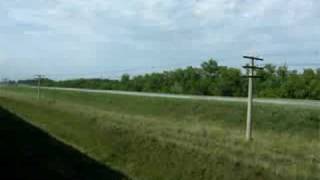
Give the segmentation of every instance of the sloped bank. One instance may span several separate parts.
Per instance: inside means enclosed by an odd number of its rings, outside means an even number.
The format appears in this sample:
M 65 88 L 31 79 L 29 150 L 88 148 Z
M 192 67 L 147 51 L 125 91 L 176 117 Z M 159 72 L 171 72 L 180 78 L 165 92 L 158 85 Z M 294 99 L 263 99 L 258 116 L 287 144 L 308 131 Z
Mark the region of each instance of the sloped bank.
M 116 120 L 111 118 L 104 120 L 102 125 L 100 117 L 91 116 L 82 112 L 64 110 L 56 107 L 45 102 L 35 102 L 23 101 L 7 98 L 0 98 L 0 103 L 7 109 L 51 134 L 62 141 L 75 147 L 99 162 L 120 170 L 124 172 L 134 179 L 170 179 L 174 180 L 181 179 L 189 180 L 200 179 L 285 179 L 291 179 L 280 173 L 272 172 L 262 167 L 230 158 L 227 151 L 217 149 L 216 153 L 209 152 L 202 148 L 178 141 L 171 138 L 160 138 L 164 136 L 152 136 L 142 129 L 134 129 L 130 126 L 125 124 L 120 120 Z
M 92 179 L 99 180 L 109 179 L 120 180 L 128 179 L 125 175 L 106 166 L 81 153 L 77 150 L 59 141 L 43 131 L 35 127 L 18 117 L 0 107 L 0 150 L 1 148 L 0 158 L 1 166 L 0 179 L 31 179 L 36 180 L 40 179 L 55 180 L 65 180 L 69 179 L 86 180 Z

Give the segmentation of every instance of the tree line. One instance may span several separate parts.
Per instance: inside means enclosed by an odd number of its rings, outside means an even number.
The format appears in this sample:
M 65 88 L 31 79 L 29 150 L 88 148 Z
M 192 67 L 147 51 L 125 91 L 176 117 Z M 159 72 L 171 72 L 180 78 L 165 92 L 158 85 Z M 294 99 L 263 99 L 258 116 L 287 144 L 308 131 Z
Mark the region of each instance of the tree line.
M 245 72 L 233 67 L 219 66 L 216 60 L 211 59 L 202 63 L 200 67 L 192 67 L 180 68 L 172 71 L 168 71 L 139 75 L 131 77 L 127 74 L 122 75 L 121 79 L 117 80 L 105 79 L 80 79 L 57 81 L 46 79 L 42 80 L 42 85 L 47 86 L 82 88 L 113 90 L 135 91 L 142 92 L 170 93 L 179 94 L 206 95 L 221 96 L 230 96 L 243 97 L 247 96 L 247 90 L 248 80 L 244 78 Z M 261 77 L 255 80 L 255 95 L 259 97 L 282 98 L 313 99 L 320 100 L 320 68 L 316 69 L 305 69 L 301 71 L 293 70 L 289 70 L 286 65 L 281 66 L 277 66 L 270 64 L 266 64 L 263 70 L 257 70 L 257 76 Z M 37 80 L 21 80 L 17 82 L 21 84 L 37 85 Z

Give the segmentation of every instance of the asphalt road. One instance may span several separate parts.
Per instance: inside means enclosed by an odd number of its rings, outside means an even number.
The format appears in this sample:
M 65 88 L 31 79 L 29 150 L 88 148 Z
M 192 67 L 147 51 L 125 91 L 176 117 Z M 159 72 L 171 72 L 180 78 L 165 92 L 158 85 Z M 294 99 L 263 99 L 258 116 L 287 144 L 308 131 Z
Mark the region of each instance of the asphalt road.
M 110 94 L 127 95 L 134 96 L 155 97 L 170 98 L 181 99 L 202 100 L 215 101 L 236 102 L 247 102 L 247 98 L 237 97 L 229 97 L 211 96 L 207 96 L 185 95 L 178 95 L 170 94 L 156 93 L 134 92 L 126 91 L 104 90 L 85 89 L 75 88 L 69 88 L 49 87 L 41 87 L 44 89 L 54 90 L 65 91 L 73 91 L 78 92 L 97 93 Z M 289 105 L 294 105 L 298 106 L 311 107 L 320 108 L 320 101 L 318 100 L 305 100 L 283 99 L 272 99 L 262 98 L 258 98 L 253 100 L 255 101 L 253 102 L 267 104 Z M 37 88 L 35 87 L 30 87 L 33 88 Z

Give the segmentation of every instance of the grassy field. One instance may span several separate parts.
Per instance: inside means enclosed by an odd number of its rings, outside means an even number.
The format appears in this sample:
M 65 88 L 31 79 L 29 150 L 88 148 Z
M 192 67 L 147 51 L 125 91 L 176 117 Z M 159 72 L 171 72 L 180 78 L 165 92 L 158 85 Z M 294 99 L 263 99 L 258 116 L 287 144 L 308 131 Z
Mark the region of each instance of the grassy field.
M 195 100 L 185 100 L 117 95 L 44 90 L 40 102 L 36 98 L 36 90 L 27 88 L 0 87 L 0 106 L 16 114 L 20 117 L 47 132 L 58 139 L 70 145 L 98 161 L 113 168 L 121 171 L 133 179 L 259 179 L 318 179 L 320 175 L 320 113 L 319 108 L 260 104 L 256 104 L 254 110 L 254 140 L 251 144 L 244 141 L 244 133 L 246 109 L 246 105 L 241 103 Z
M 0 138 L 1 136 L 0 147 L 1 151 L 0 156 L 1 168 L 0 179 L 23 180 L 29 179 L 36 180 L 46 179 L 47 180 L 68 180 L 72 179 L 83 180 L 94 180 L 117 179 L 121 180 L 127 179 L 124 175 L 109 168 L 102 164 L 95 161 L 69 146 L 62 143 L 49 135 L 45 132 L 38 129 L 14 115 L 0 108 Z

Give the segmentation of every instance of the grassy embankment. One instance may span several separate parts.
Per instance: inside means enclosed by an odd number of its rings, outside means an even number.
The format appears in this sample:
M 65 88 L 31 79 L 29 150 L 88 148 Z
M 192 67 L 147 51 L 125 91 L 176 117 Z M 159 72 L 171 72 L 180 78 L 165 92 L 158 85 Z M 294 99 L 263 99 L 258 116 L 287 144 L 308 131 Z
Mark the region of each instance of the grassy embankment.
M 320 148 L 319 139 L 320 113 L 319 108 L 260 104 L 255 105 L 254 142 L 248 144 L 243 140 L 246 106 L 242 103 L 154 98 L 116 95 L 45 90 L 43 97 L 40 101 L 36 101 L 36 91 L 28 88 L 2 88 L 0 98 L 0 105 L 65 142 L 103 163 L 120 170 L 132 178 L 137 179 L 275 179 L 317 179 L 320 175 Z
M 8 112 L 0 107 L 0 138 L 1 136 L 0 147 L 1 151 L 0 156 L 1 168 L 0 175 L 0 179 L 21 180 L 73 180 L 104 180 L 108 179 L 117 180 L 123 180 L 128 179 L 120 173 L 109 168 L 103 164 L 95 161 L 69 146 L 56 140 L 45 132 L 31 125 L 13 114 Z

